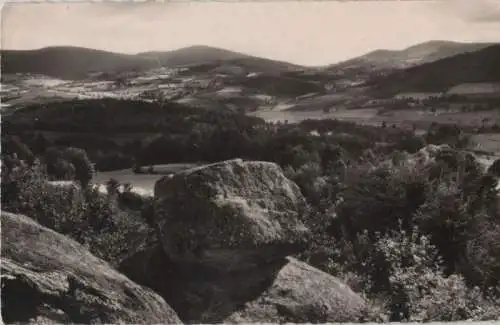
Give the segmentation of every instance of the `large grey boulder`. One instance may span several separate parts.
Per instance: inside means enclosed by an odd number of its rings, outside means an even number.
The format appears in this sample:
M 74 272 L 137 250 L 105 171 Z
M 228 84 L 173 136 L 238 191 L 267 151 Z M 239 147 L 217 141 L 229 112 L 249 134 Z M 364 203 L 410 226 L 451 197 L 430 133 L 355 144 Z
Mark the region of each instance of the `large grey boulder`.
M 136 284 L 124 275 L 115 270 L 106 262 L 94 256 L 82 246 L 73 240 L 42 226 L 25 216 L 1 212 L 1 236 L 2 318 L 5 323 L 95 323 L 181 323 L 176 313 L 160 296 L 149 289 Z
M 301 221 L 308 214 L 306 202 L 297 185 L 285 177 L 281 169 L 274 163 L 250 161 L 235 159 L 184 171 L 157 181 L 155 188 L 155 212 L 154 218 L 160 242 L 135 254 L 120 265 L 120 270 L 134 281 L 151 288 L 160 294 L 176 311 L 185 323 L 311 322 L 325 322 L 358 321 L 363 317 L 366 307 L 364 300 L 338 279 L 288 256 L 303 249 L 310 233 Z
M 162 247 L 158 245 L 137 253 L 121 264 L 120 270 L 134 281 L 154 289 L 173 307 L 185 323 L 275 323 L 290 322 L 294 323 L 355 322 L 361 321 L 369 310 L 364 300 L 339 279 L 291 257 L 255 265 L 246 269 L 232 270 L 211 269 L 204 266 L 192 267 L 173 262 L 163 252 Z
M 309 231 L 300 220 L 307 212 L 306 202 L 297 185 L 285 177 L 280 167 L 273 163 L 235 159 L 186 170 L 160 180 L 155 184 L 155 221 L 164 251 L 173 260 L 185 262 L 197 262 L 227 269 L 248 267 L 256 259 L 271 259 L 280 258 L 300 249 L 305 242 Z
M 241 309 L 237 310 L 226 318 L 224 322 L 235 323 L 251 323 L 255 322 L 262 323 L 280 323 L 284 322 L 301 323 L 306 322 L 315 323 L 338 322 L 360 322 L 368 310 L 365 301 L 341 280 L 289 256 L 285 265 L 279 269 L 271 285 L 255 299 L 246 303 Z
M 413 167 L 421 166 L 419 167 L 427 166 L 434 163 L 438 157 L 444 153 L 456 154 L 456 150 L 452 149 L 449 145 L 445 144 L 441 145 L 436 145 L 430 144 L 421 148 L 420 150 L 413 154 L 401 153 L 402 164 Z

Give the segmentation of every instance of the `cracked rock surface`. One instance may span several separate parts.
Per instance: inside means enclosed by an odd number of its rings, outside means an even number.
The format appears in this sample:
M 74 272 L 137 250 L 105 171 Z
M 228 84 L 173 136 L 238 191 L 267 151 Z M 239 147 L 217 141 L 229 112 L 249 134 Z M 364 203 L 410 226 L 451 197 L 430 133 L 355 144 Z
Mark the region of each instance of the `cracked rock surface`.
M 46 323 L 181 323 L 176 313 L 160 296 L 151 290 L 136 284 L 128 278 L 115 270 L 106 262 L 96 257 L 75 241 L 40 225 L 26 216 L 1 212 L 1 234 L 2 318 L 5 323 L 30 323 L 35 324 Z

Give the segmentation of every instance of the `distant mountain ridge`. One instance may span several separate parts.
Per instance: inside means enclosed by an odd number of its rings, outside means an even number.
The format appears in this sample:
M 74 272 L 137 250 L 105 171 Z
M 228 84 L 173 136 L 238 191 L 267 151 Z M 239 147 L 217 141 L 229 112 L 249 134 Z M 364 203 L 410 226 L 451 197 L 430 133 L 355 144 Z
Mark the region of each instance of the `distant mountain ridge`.
M 157 64 L 154 60 L 133 55 L 124 54 L 86 48 L 57 46 L 59 47 L 50 47 L 34 50 L 2 50 L 1 64 L 2 68 L 2 73 L 23 73 L 42 74 L 53 77 L 64 79 L 77 79 L 86 77 L 90 72 L 109 72 L 150 68 Z
M 375 70 L 384 69 L 399 69 L 432 62 L 449 57 L 469 52 L 477 51 L 495 44 L 493 43 L 463 43 L 448 41 L 442 41 L 436 40 L 415 45 L 402 50 L 375 50 L 364 55 L 329 66 L 328 69 L 351 68 L 360 68 L 364 67 Z
M 146 52 L 135 54 L 123 54 L 78 47 L 49 47 L 37 50 L 1 50 L 2 74 L 17 73 L 41 74 L 57 78 L 73 80 L 86 79 L 91 72 L 121 73 L 126 72 L 142 72 L 157 68 L 187 66 L 191 67 L 195 73 L 215 73 L 228 70 L 239 71 L 237 74 L 255 72 L 265 72 L 266 76 L 261 76 L 248 81 L 251 87 L 263 88 L 275 92 L 284 87 L 288 90 L 286 83 L 293 82 L 294 94 L 301 88 L 312 86 L 305 92 L 317 92 L 327 80 L 318 81 L 320 75 L 329 76 L 332 71 L 350 71 L 344 75 L 364 81 L 369 80 L 367 85 L 378 95 L 389 95 L 404 91 L 442 91 L 460 83 L 471 82 L 498 82 L 500 78 L 499 60 L 500 60 L 499 44 L 493 45 L 489 43 L 462 43 L 443 41 L 432 41 L 415 45 L 400 51 L 378 50 L 324 69 L 313 69 L 284 62 L 261 58 L 228 50 L 206 46 L 193 46 L 165 52 Z M 300 71 L 309 71 L 312 75 L 305 79 Z M 309 81 L 308 85 L 297 83 L 295 79 Z M 291 76 L 290 80 L 280 77 Z
M 500 44 L 495 44 L 473 52 L 467 52 L 394 72 L 386 76 L 378 77 L 372 79 L 368 83 L 377 94 L 386 96 L 395 94 L 399 92 L 438 92 L 445 91 L 454 86 L 464 83 L 495 83 L 500 82 Z
M 63 79 L 79 79 L 87 77 L 90 72 L 112 72 L 143 71 L 156 68 L 200 64 L 216 61 L 227 62 L 235 61 L 257 69 L 261 66 L 271 69 L 297 69 L 302 67 L 289 63 L 265 59 L 227 50 L 205 46 L 193 46 L 171 51 L 161 52 L 147 52 L 136 54 L 124 54 L 79 47 L 48 47 L 36 50 L 1 50 L 1 64 L 3 73 L 25 73 L 42 74 Z
M 219 60 L 224 61 L 245 58 L 251 56 L 245 54 L 224 49 L 216 48 L 205 46 L 196 45 L 182 48 L 170 51 L 154 51 L 144 52 L 136 54 L 137 57 L 148 58 L 160 61 L 163 64 L 172 66 L 187 65 L 195 63 L 201 63 L 215 61 Z

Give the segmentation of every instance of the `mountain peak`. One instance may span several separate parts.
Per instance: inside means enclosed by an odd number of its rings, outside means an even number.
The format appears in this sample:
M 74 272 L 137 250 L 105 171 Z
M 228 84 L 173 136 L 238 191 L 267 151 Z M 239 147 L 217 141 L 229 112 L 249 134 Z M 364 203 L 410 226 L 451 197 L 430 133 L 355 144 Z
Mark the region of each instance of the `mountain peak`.
M 356 58 L 348 60 L 332 67 L 342 67 L 347 65 L 352 66 L 353 64 L 360 67 L 369 67 L 369 69 L 394 69 L 405 68 L 417 65 L 431 62 L 461 54 L 480 50 L 492 45 L 492 43 L 471 43 L 440 40 L 431 40 L 426 42 L 420 43 L 406 48 L 402 50 L 386 50 L 382 49 L 373 51 Z
M 270 60 L 224 49 L 203 45 L 194 45 L 175 50 L 146 52 L 135 54 L 122 54 L 88 48 L 68 46 L 58 46 L 46 47 L 41 49 L 20 51 L 16 50 L 2 50 L 2 69 L 4 73 L 37 73 L 59 78 L 72 80 L 86 78 L 89 72 L 108 72 L 145 71 L 161 66 L 168 67 L 174 67 L 212 63 L 216 64 L 238 60 L 250 70 L 275 71 L 284 71 L 297 66 L 289 63 Z

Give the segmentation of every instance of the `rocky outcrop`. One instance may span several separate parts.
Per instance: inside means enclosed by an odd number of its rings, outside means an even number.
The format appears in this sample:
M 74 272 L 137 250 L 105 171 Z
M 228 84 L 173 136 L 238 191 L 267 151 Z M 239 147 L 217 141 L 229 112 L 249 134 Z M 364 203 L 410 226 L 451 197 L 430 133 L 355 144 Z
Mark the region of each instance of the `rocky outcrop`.
M 278 165 L 268 162 L 244 161 L 236 159 L 186 170 L 160 180 L 155 185 L 155 220 L 161 242 L 166 254 L 173 260 L 192 263 L 196 262 L 214 267 L 235 268 L 246 268 L 253 259 L 273 259 L 277 254 L 281 257 L 300 249 L 308 234 L 307 229 L 300 220 L 307 211 L 306 201 L 295 183 L 286 178 Z
M 362 318 L 367 308 L 363 299 L 340 280 L 293 258 L 286 257 L 244 269 L 224 271 L 202 266 L 193 267 L 172 262 L 163 252 L 162 247 L 159 246 L 140 252 L 122 264 L 120 271 L 126 274 L 134 281 L 154 289 L 174 308 L 184 322 L 191 323 L 249 323 L 253 322 L 264 323 L 292 322 L 296 323 L 309 322 L 313 323 L 334 322 L 356 322 Z
M 2 318 L 5 323 L 91 323 L 180 323 L 179 318 L 170 306 L 157 294 L 148 289 L 134 283 L 127 277 L 111 268 L 108 264 L 89 253 L 84 247 L 72 240 L 40 225 L 25 216 L 1 212 L 1 236 Z
M 393 157 L 392 161 L 386 161 L 383 165 L 390 166 L 394 164 L 412 168 L 429 168 L 436 167 L 436 163 L 444 163 L 454 170 L 459 168 L 464 168 L 468 171 L 473 170 L 481 171 L 485 169 L 481 164 L 479 159 L 472 153 L 464 150 L 459 150 L 452 148 L 447 144 L 437 145 L 430 144 L 425 146 L 415 153 L 413 154 L 409 154 L 405 152 L 398 152 L 397 157 Z
M 189 323 L 308 322 L 328 322 L 357 321 L 362 317 L 366 307 L 364 300 L 338 279 L 288 256 L 303 249 L 309 232 L 300 220 L 307 212 L 306 202 L 297 185 L 286 178 L 276 164 L 264 162 L 249 162 L 236 159 L 181 172 L 157 182 L 155 189 L 155 220 L 160 241 L 156 246 L 137 253 L 122 263 L 120 270 L 134 281 L 149 287 L 160 293 L 176 311 L 182 320 Z
M 239 310 L 231 314 L 225 321 L 230 323 L 239 322 L 247 323 L 252 322 L 290 322 L 297 323 L 310 322 L 314 323 L 337 322 L 355 322 L 360 321 L 366 308 L 364 300 L 340 280 L 296 259 L 288 257 L 286 263 L 275 276 L 271 284 L 261 293 L 257 299 L 248 302 Z
M 438 157 L 444 153 L 455 153 L 456 151 L 446 144 L 442 145 L 435 145 L 431 144 L 425 146 L 415 153 L 410 155 L 406 155 L 405 164 L 413 166 L 425 166 L 430 164 L 434 162 Z

